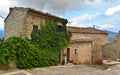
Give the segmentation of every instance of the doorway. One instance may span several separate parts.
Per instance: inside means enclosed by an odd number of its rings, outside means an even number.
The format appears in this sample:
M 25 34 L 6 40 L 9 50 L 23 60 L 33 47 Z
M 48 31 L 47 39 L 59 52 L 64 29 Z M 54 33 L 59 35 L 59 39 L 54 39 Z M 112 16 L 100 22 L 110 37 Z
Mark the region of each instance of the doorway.
M 70 48 L 67 48 L 67 63 L 71 62 L 70 61 Z

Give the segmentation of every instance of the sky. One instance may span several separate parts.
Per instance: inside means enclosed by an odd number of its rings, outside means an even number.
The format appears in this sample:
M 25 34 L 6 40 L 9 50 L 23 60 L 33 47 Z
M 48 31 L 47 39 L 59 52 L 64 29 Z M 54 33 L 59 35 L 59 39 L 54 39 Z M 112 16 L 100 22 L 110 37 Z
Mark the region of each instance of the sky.
M 91 27 L 95 26 L 95 28 L 103 30 L 107 30 L 115 32 L 118 32 L 120 29 L 120 0 L 1 0 L 0 5 L 0 16 L 2 16 L 3 18 L 0 17 L 0 30 L 4 30 L 4 18 L 6 18 L 9 12 L 9 8 L 12 7 L 25 7 L 34 8 L 34 9 L 42 11 L 46 13 L 47 12 L 53 15 L 55 15 L 64 18 L 68 20 L 68 22 L 67 26 L 84 27 Z

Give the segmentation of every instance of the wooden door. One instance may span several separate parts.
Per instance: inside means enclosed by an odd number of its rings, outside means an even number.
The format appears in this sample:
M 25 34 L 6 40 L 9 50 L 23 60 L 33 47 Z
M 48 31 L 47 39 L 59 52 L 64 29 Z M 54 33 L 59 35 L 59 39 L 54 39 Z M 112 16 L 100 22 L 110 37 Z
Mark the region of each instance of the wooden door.
M 70 48 L 67 48 L 67 63 L 71 62 L 70 61 Z

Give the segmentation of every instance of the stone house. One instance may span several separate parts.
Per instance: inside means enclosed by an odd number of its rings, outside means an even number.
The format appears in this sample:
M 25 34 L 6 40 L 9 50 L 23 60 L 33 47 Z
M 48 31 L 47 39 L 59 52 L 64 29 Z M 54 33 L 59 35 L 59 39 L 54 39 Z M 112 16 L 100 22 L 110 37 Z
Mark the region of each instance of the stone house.
M 87 64 L 100 63 L 102 59 L 102 46 L 106 44 L 108 38 L 107 33 L 106 33 L 94 28 L 81 28 L 73 27 L 69 27 L 66 29 L 72 32 L 72 35 L 71 42 L 68 47 L 61 51 L 60 61 L 62 64 L 62 60 L 66 57 L 66 63 L 71 62 L 77 64 Z M 48 21 L 52 21 L 56 23 L 57 25 L 58 30 L 61 31 L 64 24 L 65 26 L 68 21 L 66 19 L 62 18 L 46 13 L 41 12 L 34 9 L 29 8 L 17 7 L 12 7 L 14 8 L 10 8 L 10 11 L 4 22 L 5 26 L 4 27 L 5 32 L 4 33 L 4 38 L 6 39 L 13 36 L 17 36 L 30 37 L 33 30 L 35 31 L 41 29 L 41 26 L 44 26 Z
M 58 26 L 59 31 L 61 28 L 62 30 L 62 25 L 66 25 L 67 21 L 68 23 L 67 19 L 62 18 L 52 15 L 48 13 L 44 13 L 40 11 L 38 11 L 34 9 L 28 8 L 18 7 L 14 7 L 9 9 L 10 11 L 4 22 L 5 26 L 4 24 L 4 32 L 5 30 L 4 34 L 4 38 L 6 39 L 12 36 L 17 36 L 30 37 L 32 30 L 36 30 L 35 31 L 39 29 L 41 29 L 41 25 L 45 25 L 46 23 L 46 22 L 50 21 L 55 22 Z
M 114 41 L 114 42 L 109 43 L 103 46 L 103 55 L 104 59 L 111 58 L 113 59 L 111 60 L 115 60 L 120 59 L 120 30 L 118 34 L 119 35 L 117 35 L 115 40 Z
M 72 36 L 70 45 L 62 51 L 63 52 L 61 53 L 66 55 L 66 59 L 66 63 L 69 62 L 71 62 L 77 64 L 97 64 L 101 63 L 103 58 L 102 57 L 102 46 L 108 43 L 108 34 L 100 30 L 93 28 L 85 28 L 71 27 L 67 27 L 67 31 L 68 30 L 72 32 Z M 64 57 L 65 57 L 65 56 L 62 56 L 60 57 L 63 59 L 65 59 Z

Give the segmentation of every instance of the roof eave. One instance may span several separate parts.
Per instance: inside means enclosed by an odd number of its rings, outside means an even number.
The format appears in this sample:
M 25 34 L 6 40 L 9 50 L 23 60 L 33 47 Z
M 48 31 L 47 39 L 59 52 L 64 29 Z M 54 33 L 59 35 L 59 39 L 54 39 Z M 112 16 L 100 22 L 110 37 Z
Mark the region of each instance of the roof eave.
M 54 15 L 52 15 L 48 13 L 44 13 L 40 11 L 38 11 L 34 9 L 29 8 L 28 12 L 31 12 L 39 14 L 46 16 L 52 17 L 55 18 L 62 20 L 67 24 L 68 23 L 67 19 L 61 18 Z
M 76 33 L 87 34 L 103 34 L 108 35 L 108 33 L 95 33 L 83 32 L 77 32 L 71 31 L 72 33 Z

